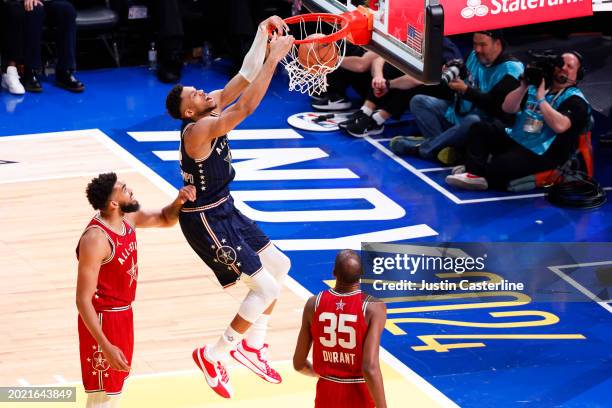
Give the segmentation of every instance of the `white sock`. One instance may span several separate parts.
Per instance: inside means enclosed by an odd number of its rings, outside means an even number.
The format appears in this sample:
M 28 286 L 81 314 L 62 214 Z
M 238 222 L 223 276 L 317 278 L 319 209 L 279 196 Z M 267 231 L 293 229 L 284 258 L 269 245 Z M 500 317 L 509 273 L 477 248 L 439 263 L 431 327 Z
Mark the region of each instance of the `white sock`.
M 381 112 L 377 112 L 372 115 L 372 119 L 375 120 L 378 125 L 382 125 L 386 120 L 387 119 L 384 119 L 380 113 Z
M 109 408 L 113 407 L 113 399 L 104 392 L 97 392 L 93 393 L 88 393 L 87 395 L 86 408 Z M 115 400 L 118 401 L 118 399 Z
M 360 108 L 362 112 L 368 116 L 371 116 L 373 112 L 373 110 L 365 105 Z
M 249 347 L 257 349 L 261 349 L 263 347 L 269 320 L 271 315 L 262 314 L 253 324 L 249 330 L 246 337 L 246 341 Z
M 241 340 L 243 335 L 234 330 L 231 326 L 228 326 L 224 333 L 222 334 L 214 345 L 208 349 L 208 355 L 212 360 L 216 361 L 220 361 L 224 363 L 228 360 L 230 351 L 236 348 L 236 347 Z

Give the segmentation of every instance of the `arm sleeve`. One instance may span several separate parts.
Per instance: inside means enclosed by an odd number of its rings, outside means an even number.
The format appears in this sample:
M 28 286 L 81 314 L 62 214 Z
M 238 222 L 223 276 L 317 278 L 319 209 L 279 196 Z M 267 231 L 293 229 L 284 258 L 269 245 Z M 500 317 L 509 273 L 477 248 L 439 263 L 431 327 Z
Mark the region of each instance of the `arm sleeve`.
M 568 131 L 579 133 L 584 129 L 585 129 L 588 123 L 588 105 L 583 99 L 577 96 L 571 96 L 558 107 L 557 111 L 570 119 L 571 123 L 571 127 Z
M 263 64 L 266 54 L 268 34 L 265 26 L 259 26 L 254 40 L 250 49 L 244 58 L 242 66 L 239 72 L 248 82 L 252 82 L 254 80 Z
M 481 110 L 491 116 L 499 118 L 503 117 L 505 115 L 502 109 L 503 102 L 508 94 L 519 86 L 521 82 L 510 75 L 506 75 L 487 93 L 483 93 L 478 89 L 470 87 L 469 86 L 463 97 L 472 103 Z

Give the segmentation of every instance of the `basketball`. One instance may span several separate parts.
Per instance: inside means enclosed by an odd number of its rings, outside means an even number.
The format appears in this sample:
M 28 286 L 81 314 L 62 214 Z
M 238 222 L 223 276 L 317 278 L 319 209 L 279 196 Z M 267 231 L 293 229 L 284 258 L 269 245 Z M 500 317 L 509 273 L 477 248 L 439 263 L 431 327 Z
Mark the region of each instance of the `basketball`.
M 338 57 L 338 52 L 334 43 L 322 43 L 314 41 L 310 43 L 300 44 L 298 50 L 298 60 L 303 67 L 309 69 L 309 72 L 314 74 L 317 70 L 316 66 L 325 66 L 329 68 L 334 68 L 336 65 Z M 313 34 L 306 37 L 308 39 L 326 37 L 322 34 Z

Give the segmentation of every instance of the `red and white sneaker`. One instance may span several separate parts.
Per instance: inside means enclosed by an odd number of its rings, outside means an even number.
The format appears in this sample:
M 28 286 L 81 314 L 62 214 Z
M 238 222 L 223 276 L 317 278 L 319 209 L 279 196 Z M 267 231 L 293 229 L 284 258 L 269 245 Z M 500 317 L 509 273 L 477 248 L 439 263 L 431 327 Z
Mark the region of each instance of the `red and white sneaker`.
M 248 368 L 264 380 L 274 384 L 278 384 L 282 382 L 282 378 L 278 372 L 269 366 L 267 355 L 268 345 L 264 344 L 261 349 L 256 349 L 249 347 L 244 338 L 238 345 L 236 350 L 231 351 L 230 353 L 233 358 Z
M 470 173 L 465 172 L 463 173 L 454 173 L 450 175 L 446 176 L 445 180 L 447 184 L 459 188 L 469 190 L 488 190 L 488 185 L 487 180 L 483 177 L 478 176 Z
M 201 348 L 197 348 L 193 351 L 192 356 L 196 364 L 204 374 L 208 385 L 219 395 L 224 398 L 230 398 L 233 396 L 233 392 L 225 366 L 219 361 L 212 361 L 207 355 L 207 345 Z

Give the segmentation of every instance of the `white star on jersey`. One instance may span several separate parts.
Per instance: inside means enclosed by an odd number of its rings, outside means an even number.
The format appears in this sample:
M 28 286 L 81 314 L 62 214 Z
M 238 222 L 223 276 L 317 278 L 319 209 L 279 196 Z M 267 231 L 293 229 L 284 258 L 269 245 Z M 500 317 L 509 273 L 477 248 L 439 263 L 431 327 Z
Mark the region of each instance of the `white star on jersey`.
M 129 285 L 131 288 L 132 283 L 138 279 L 138 268 L 137 263 L 135 266 L 133 256 L 132 259 L 132 263 L 131 268 L 126 271 L 127 274 L 131 276 L 130 282 Z
M 346 303 L 343 302 L 341 298 L 340 301 L 336 303 L 336 310 L 344 311 L 343 310 L 343 309 Z

